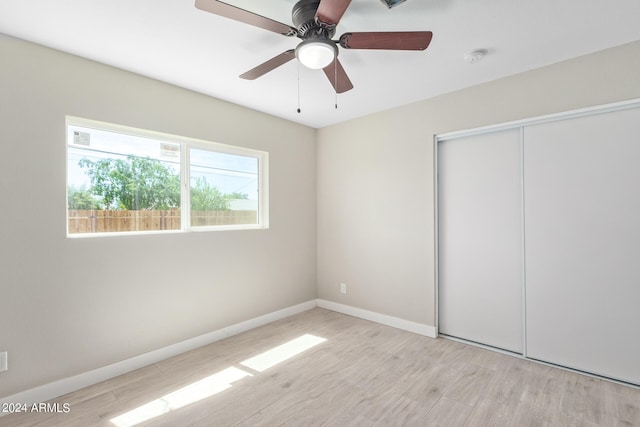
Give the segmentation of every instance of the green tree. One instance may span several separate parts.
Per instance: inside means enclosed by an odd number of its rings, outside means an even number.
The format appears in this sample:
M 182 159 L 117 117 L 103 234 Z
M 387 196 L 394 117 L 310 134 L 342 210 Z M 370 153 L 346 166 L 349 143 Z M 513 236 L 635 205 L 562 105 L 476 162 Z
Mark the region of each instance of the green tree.
M 230 200 L 238 199 L 242 199 L 245 200 L 249 198 L 248 195 L 249 194 L 237 192 L 233 192 L 233 193 L 226 194 Z
M 95 197 L 91 190 L 89 190 L 83 187 L 79 187 L 69 186 L 67 191 L 68 197 L 68 209 L 81 210 L 100 210 L 104 209 L 102 201 Z
M 230 200 L 231 198 L 227 195 L 219 191 L 216 187 L 209 184 L 204 177 L 197 177 L 194 184 L 191 188 L 191 209 L 195 211 L 212 211 L 229 210 Z
M 156 209 L 163 210 L 180 206 L 180 176 L 160 161 L 155 159 L 138 157 L 130 155 L 125 159 L 102 159 L 94 162 L 84 158 L 79 161 L 79 166 L 85 170 L 90 179 L 92 193 L 102 199 L 106 208 L 128 210 Z

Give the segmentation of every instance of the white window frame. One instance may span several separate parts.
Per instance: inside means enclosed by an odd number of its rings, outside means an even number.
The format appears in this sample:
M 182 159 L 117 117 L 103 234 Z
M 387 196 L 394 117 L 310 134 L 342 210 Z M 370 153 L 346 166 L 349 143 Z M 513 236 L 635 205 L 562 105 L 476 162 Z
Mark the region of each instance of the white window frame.
M 179 145 L 180 151 L 181 203 L 180 210 L 181 214 L 181 230 L 158 230 L 115 232 L 83 233 L 76 233 L 70 234 L 68 228 L 68 207 L 65 216 L 66 226 L 65 224 L 67 238 L 103 237 L 113 236 L 159 234 L 235 230 L 269 229 L 269 206 L 268 163 L 269 152 L 182 136 L 99 121 L 73 116 L 66 116 L 65 125 L 65 184 L 66 190 L 65 206 L 67 206 L 68 194 L 68 170 L 69 126 L 76 126 L 146 138 Z M 257 158 L 258 164 L 258 201 L 257 224 L 246 224 L 203 226 L 191 226 L 190 191 L 190 161 L 189 154 L 191 148 L 247 157 Z

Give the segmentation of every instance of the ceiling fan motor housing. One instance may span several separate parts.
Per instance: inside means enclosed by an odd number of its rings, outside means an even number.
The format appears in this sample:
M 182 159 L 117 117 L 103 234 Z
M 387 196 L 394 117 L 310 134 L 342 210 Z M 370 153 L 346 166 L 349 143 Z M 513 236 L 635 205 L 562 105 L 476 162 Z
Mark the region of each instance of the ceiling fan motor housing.
M 335 25 L 329 25 L 318 22 L 315 18 L 316 12 L 320 3 L 320 0 L 299 0 L 294 6 L 292 12 L 292 21 L 298 32 L 299 37 L 303 39 L 311 37 L 323 37 L 329 39 L 335 35 Z

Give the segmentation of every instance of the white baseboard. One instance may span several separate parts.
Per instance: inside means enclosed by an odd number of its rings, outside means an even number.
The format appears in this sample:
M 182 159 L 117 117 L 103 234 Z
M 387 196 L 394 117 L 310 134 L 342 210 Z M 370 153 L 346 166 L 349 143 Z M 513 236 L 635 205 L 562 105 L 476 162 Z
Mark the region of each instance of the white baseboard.
M 100 368 L 50 383 L 0 399 L 0 408 L 6 403 L 23 403 L 29 406 L 35 403 L 45 402 L 52 399 L 80 389 L 118 376 L 203 346 L 246 331 L 259 327 L 277 320 L 309 310 L 317 306 L 316 300 L 312 300 L 245 321 L 147 353 Z M 0 417 L 5 414 L 0 411 Z
M 329 301 L 318 299 L 317 302 L 318 307 L 324 308 L 330 310 L 360 318 L 407 331 L 433 338 L 437 337 L 436 327 L 407 320 L 396 317 L 383 314 Z

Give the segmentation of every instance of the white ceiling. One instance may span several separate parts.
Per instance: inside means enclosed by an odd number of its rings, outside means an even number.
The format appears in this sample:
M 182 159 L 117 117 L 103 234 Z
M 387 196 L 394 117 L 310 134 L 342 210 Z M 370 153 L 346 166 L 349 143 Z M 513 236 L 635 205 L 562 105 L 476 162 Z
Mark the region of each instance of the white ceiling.
M 339 96 L 336 110 L 333 89 L 322 71 L 306 69 L 292 61 L 254 81 L 241 80 L 238 75 L 282 52 L 295 47 L 299 39 L 286 37 L 195 9 L 193 0 L 160 1 L 156 0 L 0 0 L 0 32 L 128 70 L 316 128 L 387 109 L 640 39 L 640 0 L 603 0 L 409 0 L 390 10 L 379 0 L 353 0 L 338 26 L 336 37 L 345 32 L 432 30 L 435 36 L 427 51 L 397 52 L 341 49 L 339 57 L 355 88 Z M 291 26 L 290 11 L 297 0 L 227 0 L 231 4 Z M 490 52 L 482 62 L 468 64 L 463 61 L 464 52 L 483 47 Z M 299 95 L 302 112 L 297 113 Z

